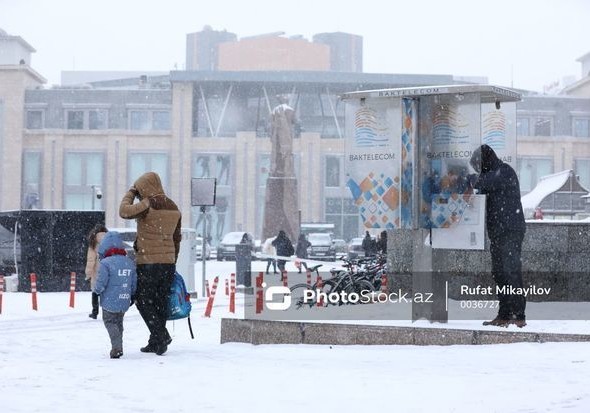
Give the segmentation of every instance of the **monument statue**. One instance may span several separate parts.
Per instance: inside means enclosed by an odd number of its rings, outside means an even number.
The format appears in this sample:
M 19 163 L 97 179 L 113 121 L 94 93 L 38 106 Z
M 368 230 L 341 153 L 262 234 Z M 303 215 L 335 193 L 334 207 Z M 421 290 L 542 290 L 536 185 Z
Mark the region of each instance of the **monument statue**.
M 293 143 L 295 119 L 295 110 L 286 103 L 282 103 L 274 108 L 271 113 L 271 162 L 269 176 L 267 180 L 263 227 L 263 240 L 275 236 L 282 229 L 293 242 L 299 234 L 299 218 L 297 180 L 295 174 L 293 158 Z

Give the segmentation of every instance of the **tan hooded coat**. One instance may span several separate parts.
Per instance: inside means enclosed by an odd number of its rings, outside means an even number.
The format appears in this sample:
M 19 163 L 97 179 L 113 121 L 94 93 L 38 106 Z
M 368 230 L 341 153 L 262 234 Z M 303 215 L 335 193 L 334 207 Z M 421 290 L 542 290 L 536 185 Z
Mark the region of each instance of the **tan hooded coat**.
M 91 288 L 93 292 L 95 286 L 99 267 L 98 248 L 99 245 L 106 233 L 104 232 L 98 232 L 96 235 L 96 247 L 94 248 L 88 247 L 87 253 L 87 257 L 85 271 L 85 279 L 91 281 Z
M 138 193 L 139 202 L 134 203 L 135 193 L 130 189 L 124 196 L 120 204 L 119 213 L 120 217 L 126 219 L 136 219 L 137 223 L 136 252 L 136 264 L 175 264 L 179 253 L 181 238 L 181 214 L 176 204 L 165 195 L 159 176 L 152 171 L 144 174 L 135 182 L 134 186 Z

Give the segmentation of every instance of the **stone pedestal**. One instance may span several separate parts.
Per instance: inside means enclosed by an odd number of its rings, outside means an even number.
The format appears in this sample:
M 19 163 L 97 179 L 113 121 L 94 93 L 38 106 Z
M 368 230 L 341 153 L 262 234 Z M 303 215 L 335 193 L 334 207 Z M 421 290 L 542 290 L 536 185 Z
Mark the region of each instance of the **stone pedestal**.
M 295 240 L 299 233 L 299 220 L 297 179 L 294 177 L 276 177 L 270 176 L 267 181 L 266 188 L 265 206 L 263 228 L 263 239 L 273 237 L 277 235 L 279 230 L 283 230 L 291 240 Z

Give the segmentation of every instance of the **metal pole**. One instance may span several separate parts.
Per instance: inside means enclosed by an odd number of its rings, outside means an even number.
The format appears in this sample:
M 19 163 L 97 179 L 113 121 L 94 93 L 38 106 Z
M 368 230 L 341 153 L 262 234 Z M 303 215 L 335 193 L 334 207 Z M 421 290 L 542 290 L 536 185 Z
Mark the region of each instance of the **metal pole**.
M 202 250 L 201 256 L 202 262 L 202 295 L 205 299 L 206 297 L 205 283 L 206 277 L 206 254 L 207 232 L 207 223 L 206 206 L 201 206 L 201 211 L 203 215 L 203 227 Z

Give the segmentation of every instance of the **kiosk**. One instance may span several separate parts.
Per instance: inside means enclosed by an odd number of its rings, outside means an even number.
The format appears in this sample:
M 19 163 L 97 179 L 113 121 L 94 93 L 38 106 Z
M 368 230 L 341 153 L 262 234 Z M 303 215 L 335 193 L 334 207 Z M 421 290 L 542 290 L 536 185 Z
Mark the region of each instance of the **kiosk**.
M 450 85 L 348 92 L 341 97 L 346 102 L 346 181 L 358 209 L 364 230 L 408 231 L 413 240 L 413 252 L 412 285 L 413 293 L 431 297 L 429 302 L 412 302 L 412 320 L 423 318 L 432 321 L 448 322 L 446 273 L 451 269 L 438 267 L 432 250 L 459 249 L 484 249 L 485 231 L 485 196 L 473 194 L 468 183 L 468 176 L 474 173 L 469 164 L 473 150 L 483 143 L 491 146 L 501 159 L 516 168 L 516 102 L 521 99 L 521 95 L 509 89 L 488 85 Z M 388 249 L 391 256 L 396 245 L 392 245 Z

